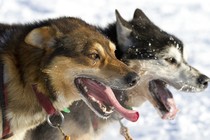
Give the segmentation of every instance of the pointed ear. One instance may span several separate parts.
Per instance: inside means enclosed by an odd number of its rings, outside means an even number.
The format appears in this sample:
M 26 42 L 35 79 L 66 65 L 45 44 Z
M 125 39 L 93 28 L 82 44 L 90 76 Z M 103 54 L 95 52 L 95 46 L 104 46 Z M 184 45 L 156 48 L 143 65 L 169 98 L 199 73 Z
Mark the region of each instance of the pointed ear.
M 132 30 L 129 23 L 121 17 L 121 16 L 117 10 L 115 10 L 116 18 L 117 22 L 116 20 L 116 25 L 117 39 L 120 49 L 124 52 L 126 51 L 131 44 L 131 41 L 129 39 L 130 34 L 132 31 Z
M 40 48 L 43 48 L 52 46 L 55 42 L 55 38 L 60 34 L 62 34 L 57 30 L 59 29 L 47 26 L 43 26 L 45 27 L 36 28 L 34 29 L 26 35 L 25 39 L 25 43 L 26 43 L 32 46 Z
M 142 10 L 137 8 L 134 13 L 133 18 L 134 19 L 145 19 L 149 21 L 150 21 L 148 17 L 146 16 Z

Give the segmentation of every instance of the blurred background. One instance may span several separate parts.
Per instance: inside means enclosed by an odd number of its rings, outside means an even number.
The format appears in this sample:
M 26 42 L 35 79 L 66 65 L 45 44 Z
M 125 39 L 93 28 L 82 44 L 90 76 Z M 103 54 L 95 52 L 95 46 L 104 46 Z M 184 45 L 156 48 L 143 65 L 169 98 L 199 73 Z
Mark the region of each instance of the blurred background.
M 43 19 L 65 16 L 70 16 L 79 17 L 91 24 L 104 27 L 110 23 L 115 22 L 115 17 L 114 10 L 117 8 L 123 17 L 128 20 L 133 17 L 133 13 L 136 8 L 142 9 L 145 13 L 153 22 L 164 30 L 177 36 L 185 43 L 185 50 L 188 57 L 187 61 L 193 66 L 210 77 L 210 1 L 192 0 L 172 0 L 170 1 L 162 0 L 87 0 L 0 0 L 0 23 L 22 23 L 31 22 Z M 162 120 L 149 102 L 136 109 L 140 112 L 141 116 L 138 122 L 134 123 L 128 122 L 124 119 L 123 121 L 129 129 L 131 134 L 135 140 L 209 140 L 210 136 L 210 87 L 201 93 L 184 93 L 171 89 L 178 107 L 181 110 L 175 120 L 168 121 Z M 119 140 L 123 140 L 123 137 L 119 133 L 119 124 L 117 123 L 109 126 L 104 134 L 102 140 L 112 139 Z

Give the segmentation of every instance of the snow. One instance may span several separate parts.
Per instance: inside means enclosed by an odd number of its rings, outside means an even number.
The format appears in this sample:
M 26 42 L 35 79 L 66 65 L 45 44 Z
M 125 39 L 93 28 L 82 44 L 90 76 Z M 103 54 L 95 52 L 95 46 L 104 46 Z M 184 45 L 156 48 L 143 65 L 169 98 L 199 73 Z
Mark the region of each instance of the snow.
M 112 23 L 115 19 L 114 10 L 118 9 L 122 16 L 126 19 L 131 19 L 136 8 L 141 8 L 153 22 L 164 30 L 177 36 L 184 42 L 188 57 L 188 62 L 195 67 L 210 77 L 210 64 L 209 60 L 210 50 L 210 7 L 209 9 L 210 1 L 192 0 L 175 0 L 171 1 L 161 0 L 102 0 L 104 1 L 94 0 L 89 1 L 87 0 L 37 0 L 0 0 L 0 22 L 9 23 L 21 23 L 30 22 L 43 19 L 64 16 L 73 16 L 80 17 L 89 23 L 96 25 L 105 26 L 109 23 Z M 128 127 L 131 134 L 135 140 L 208 140 L 210 137 L 210 88 L 201 93 L 184 93 L 171 89 L 177 104 L 179 107 L 180 111 L 175 120 L 167 121 L 161 120 L 151 104 L 147 103 L 136 109 L 140 111 L 141 116 L 138 122 L 133 123 L 123 120 L 124 124 Z M 110 126 L 104 133 L 103 140 L 108 139 L 122 140 L 123 138 L 119 133 L 119 124 L 117 123 Z

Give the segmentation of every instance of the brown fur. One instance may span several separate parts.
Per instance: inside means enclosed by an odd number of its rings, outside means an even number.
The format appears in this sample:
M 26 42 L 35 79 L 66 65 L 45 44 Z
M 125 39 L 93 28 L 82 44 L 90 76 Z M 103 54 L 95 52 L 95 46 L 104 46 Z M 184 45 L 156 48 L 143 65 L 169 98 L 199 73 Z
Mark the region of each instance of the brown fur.
M 29 129 L 34 127 L 45 120 L 47 114 L 46 113 L 39 104 L 31 87 L 32 84 L 37 84 L 38 90 L 50 99 L 57 110 L 61 110 L 70 105 L 73 101 L 81 99 L 77 89 L 74 84 L 74 79 L 78 76 L 85 75 L 98 80 L 112 87 L 129 88 L 128 84 L 124 83 L 124 76 L 133 71 L 129 69 L 126 65 L 116 59 L 114 53 L 115 49 L 114 45 L 91 26 L 79 19 L 66 17 L 57 19 L 43 21 L 38 23 L 23 25 L 4 25 L 0 24 L 0 49 L 1 47 L 0 56 L 1 60 L 4 64 L 4 81 L 8 95 L 7 119 L 10 121 L 11 131 L 15 134 L 12 138 L 20 140 L 23 139 L 25 132 Z M 100 60 L 95 60 L 95 54 L 100 55 Z M 0 127 L 0 134 L 2 130 Z

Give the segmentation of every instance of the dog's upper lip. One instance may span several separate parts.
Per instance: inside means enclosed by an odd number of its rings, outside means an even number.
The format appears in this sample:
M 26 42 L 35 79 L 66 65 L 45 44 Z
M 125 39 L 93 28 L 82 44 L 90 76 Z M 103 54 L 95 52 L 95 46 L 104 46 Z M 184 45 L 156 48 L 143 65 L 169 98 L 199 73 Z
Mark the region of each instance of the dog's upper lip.
M 113 106 L 117 112 L 119 112 L 122 116 L 131 121 L 137 121 L 139 117 L 139 115 L 137 111 L 129 110 L 121 106 L 117 99 L 116 98 L 111 88 L 110 87 L 103 84 L 93 79 L 85 77 L 79 77 L 74 81 L 77 83 L 76 86 L 78 83 L 84 87 L 80 87 L 84 89 L 83 93 L 84 92 L 85 92 L 87 97 L 93 98 L 103 104 L 105 104 L 109 106 Z

